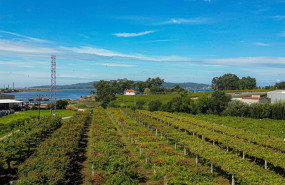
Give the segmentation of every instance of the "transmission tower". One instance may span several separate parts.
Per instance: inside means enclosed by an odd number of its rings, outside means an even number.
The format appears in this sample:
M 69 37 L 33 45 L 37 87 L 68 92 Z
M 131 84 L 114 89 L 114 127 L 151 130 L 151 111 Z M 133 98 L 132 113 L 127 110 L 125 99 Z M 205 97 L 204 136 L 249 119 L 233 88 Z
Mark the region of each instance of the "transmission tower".
M 51 115 L 56 115 L 56 98 L 57 100 L 56 93 L 56 56 L 51 56 L 51 87 L 50 91 L 51 93 L 50 102 L 51 104 L 50 109 Z

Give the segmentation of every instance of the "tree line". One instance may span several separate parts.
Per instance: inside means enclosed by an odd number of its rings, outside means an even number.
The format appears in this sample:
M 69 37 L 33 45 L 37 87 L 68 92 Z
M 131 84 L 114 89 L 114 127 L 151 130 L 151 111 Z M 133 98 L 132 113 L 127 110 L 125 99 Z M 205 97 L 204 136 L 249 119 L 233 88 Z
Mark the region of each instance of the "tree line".
M 183 93 L 178 97 L 172 99 L 164 104 L 159 100 L 153 100 L 149 103 L 148 108 L 151 111 L 158 111 L 156 110 L 171 112 L 181 112 L 193 114 L 212 114 L 224 116 L 235 116 L 252 118 L 261 119 L 268 118 L 272 119 L 285 120 L 285 103 L 277 103 L 273 104 L 267 103 L 261 104 L 255 103 L 250 105 L 239 101 L 231 101 L 231 97 L 224 92 L 220 91 L 216 91 L 210 96 L 202 96 L 195 100 L 194 100 L 189 96 L 185 93 Z M 139 109 L 144 108 L 140 102 L 137 107 Z
M 257 88 L 256 79 L 252 77 L 249 76 L 240 78 L 236 75 L 234 74 L 228 73 L 219 77 L 215 77 L 212 79 L 212 83 L 211 87 L 215 90 L 250 90 L 255 89 Z M 273 89 L 271 90 L 280 89 L 285 89 L 285 81 L 280 81 L 282 82 L 277 82 L 275 85 L 265 86 L 264 89 Z M 257 87 L 260 89 L 261 89 L 261 87 Z
M 218 77 L 214 77 L 212 80 L 212 88 L 215 90 L 248 90 L 255 89 L 256 87 L 256 79 L 249 76 L 247 77 L 243 77 L 240 79 L 237 75 L 229 73 L 227 73 L 222 76 Z
M 175 85 L 174 88 L 166 88 L 162 87 L 163 82 L 164 84 L 164 79 L 162 79 L 158 77 L 155 78 L 150 78 L 146 79 L 148 80 L 135 82 L 131 80 L 125 79 L 112 80 L 108 81 L 102 80 L 96 83 L 94 83 L 94 88 L 96 88 L 97 92 L 96 100 L 102 102 L 102 106 L 105 108 L 107 107 L 108 103 L 116 99 L 115 95 L 119 94 L 123 94 L 125 90 L 130 89 L 135 89 L 138 93 L 149 94 L 165 93 L 176 92 L 181 93 L 179 92 L 187 91 L 178 85 Z
M 265 89 L 285 89 L 285 81 L 280 81 L 282 82 L 278 82 L 273 86 L 265 86 Z
M 194 114 L 210 114 L 247 117 L 256 118 L 260 118 L 285 119 L 285 103 L 271 104 L 254 104 L 250 105 L 240 102 L 231 101 L 231 96 L 227 95 L 223 90 L 248 90 L 256 88 L 256 79 L 249 76 L 240 78 L 233 74 L 228 73 L 222 76 L 213 78 L 212 82 L 212 86 L 216 91 L 210 96 L 200 96 L 197 100 L 193 100 L 188 94 L 186 90 L 176 85 L 172 89 L 162 87 L 164 80 L 159 78 L 149 78 L 145 81 L 140 81 L 136 82 L 126 79 L 122 79 L 107 81 L 102 80 L 93 85 L 97 90 L 96 100 L 101 102 L 101 104 L 105 109 L 110 102 L 116 99 L 115 94 L 124 94 L 124 90 L 133 88 L 137 90 L 138 92 L 147 94 L 161 92 L 176 92 L 180 93 L 180 97 L 176 97 L 163 104 L 160 100 L 155 99 L 149 102 L 148 105 L 143 101 L 137 101 L 134 109 L 144 109 L 146 105 L 150 111 L 154 111 L 158 110 L 170 112 L 182 112 Z M 275 83 L 276 88 L 285 89 L 285 82 Z

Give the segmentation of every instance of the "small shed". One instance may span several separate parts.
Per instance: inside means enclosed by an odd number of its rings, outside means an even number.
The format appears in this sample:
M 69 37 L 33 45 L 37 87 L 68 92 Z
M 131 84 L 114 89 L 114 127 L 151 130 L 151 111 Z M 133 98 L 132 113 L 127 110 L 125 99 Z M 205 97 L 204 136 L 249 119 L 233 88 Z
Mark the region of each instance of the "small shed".
M 129 89 L 124 91 L 124 95 L 136 95 L 136 91 L 132 89 Z
M 21 104 L 23 105 L 24 102 L 22 101 L 20 101 L 12 99 L 0 99 L 0 110 L 7 110 L 12 109 L 16 106 L 19 106 Z

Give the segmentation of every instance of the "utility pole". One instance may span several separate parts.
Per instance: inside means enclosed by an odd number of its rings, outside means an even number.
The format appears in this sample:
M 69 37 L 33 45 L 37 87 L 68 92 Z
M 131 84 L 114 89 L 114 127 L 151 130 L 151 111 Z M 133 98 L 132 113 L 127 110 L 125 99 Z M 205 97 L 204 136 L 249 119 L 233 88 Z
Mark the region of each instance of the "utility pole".
M 134 92 L 135 90 L 134 94 L 135 92 L 134 99 L 134 106 L 136 109 L 136 86 L 134 86 Z
M 39 112 L 38 120 L 40 120 L 40 109 L 41 101 L 43 97 L 43 95 L 37 95 L 37 99 L 35 100 L 38 100 L 38 114 Z
M 57 100 L 56 95 L 56 56 L 51 56 L 51 88 L 50 90 L 51 94 L 50 101 L 51 106 L 50 107 L 50 111 L 51 115 L 54 115 L 56 116 L 56 98 Z M 53 113 L 54 110 L 54 114 Z

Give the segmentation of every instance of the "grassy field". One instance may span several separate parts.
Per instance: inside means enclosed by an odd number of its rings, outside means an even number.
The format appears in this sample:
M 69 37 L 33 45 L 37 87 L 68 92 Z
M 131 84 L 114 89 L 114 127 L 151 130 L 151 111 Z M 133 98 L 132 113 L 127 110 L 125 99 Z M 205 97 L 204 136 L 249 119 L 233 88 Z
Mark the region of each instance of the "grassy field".
M 15 121 L 19 119 L 27 118 L 31 116 L 38 116 L 38 110 L 29 110 L 29 111 L 17 113 L 6 116 L 0 118 L 0 124 L 4 124 L 9 123 L 13 121 Z M 65 117 L 73 115 L 74 112 L 70 110 L 57 110 L 57 115 L 63 117 Z M 41 116 L 50 115 L 50 110 L 41 110 Z
M 181 95 L 179 94 L 161 94 L 159 95 L 137 95 L 136 97 L 136 101 L 145 101 L 145 102 L 147 106 L 149 102 L 153 100 L 161 100 L 162 103 L 166 103 L 167 102 L 173 98 L 178 97 Z M 114 105 L 121 106 L 133 106 L 134 104 L 134 96 L 118 95 L 116 95 L 116 100 L 112 102 Z M 204 95 L 208 95 L 212 93 L 213 92 L 202 92 L 200 93 L 188 93 L 188 96 L 195 97 L 203 96 Z

